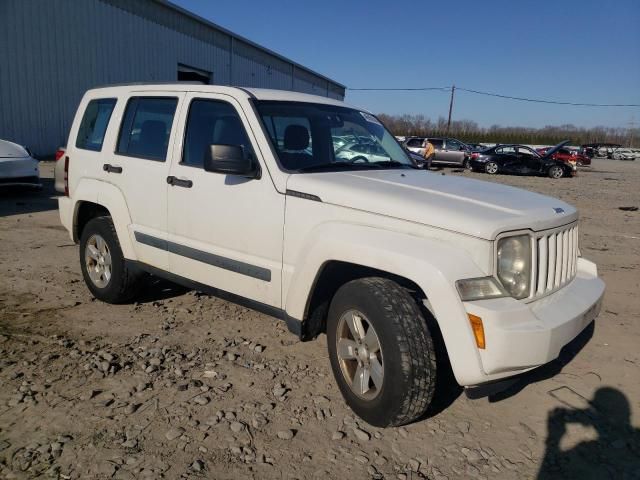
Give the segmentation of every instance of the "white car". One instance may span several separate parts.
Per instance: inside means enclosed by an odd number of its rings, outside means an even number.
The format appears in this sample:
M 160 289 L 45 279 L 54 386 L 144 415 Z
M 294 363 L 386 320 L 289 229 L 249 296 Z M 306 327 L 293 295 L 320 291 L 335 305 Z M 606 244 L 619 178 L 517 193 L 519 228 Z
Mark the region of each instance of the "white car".
M 562 201 L 523 190 L 467 178 L 438 175 L 415 169 L 404 150 L 373 114 L 332 99 L 293 92 L 216 86 L 176 84 L 119 86 L 90 90 L 84 95 L 71 128 L 66 151 L 67 195 L 59 198 L 60 220 L 80 249 L 81 268 L 87 287 L 97 299 L 115 304 L 132 300 L 145 271 L 243 304 L 282 319 L 302 341 L 326 332 L 329 359 L 338 385 L 348 405 L 364 420 L 376 426 L 401 425 L 422 416 L 432 400 L 439 368 L 449 362 L 459 385 L 473 387 L 517 375 L 556 359 L 564 347 L 592 324 L 599 312 L 604 289 L 595 264 L 579 255 L 578 210 Z M 349 136 L 370 141 L 387 154 L 350 163 L 336 157 L 334 138 Z
M 41 187 L 39 172 L 39 163 L 37 159 L 33 158 L 30 152 L 27 148 L 5 140 L 0 140 L 0 187 L 5 186 L 10 186 Z
M 635 152 L 630 149 L 626 148 L 618 148 L 613 151 L 612 156 L 613 160 L 622 160 L 633 161 L 638 156 Z
M 363 162 L 367 163 L 372 162 L 381 162 L 390 161 L 391 159 L 387 151 L 376 142 L 361 142 L 359 143 L 351 143 L 337 149 L 336 148 L 335 155 L 337 159 L 352 162 Z

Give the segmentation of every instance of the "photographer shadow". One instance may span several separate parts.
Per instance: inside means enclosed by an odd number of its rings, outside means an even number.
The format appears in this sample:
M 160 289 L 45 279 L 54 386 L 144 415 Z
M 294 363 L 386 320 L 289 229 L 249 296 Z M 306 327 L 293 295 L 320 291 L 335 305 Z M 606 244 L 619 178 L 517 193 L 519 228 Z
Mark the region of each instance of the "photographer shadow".
M 545 452 L 538 475 L 538 480 L 557 479 L 611 479 L 640 477 L 640 429 L 635 428 L 630 424 L 631 414 L 630 402 L 622 392 L 612 387 L 601 387 L 595 393 L 593 399 L 589 401 L 581 397 L 586 404 L 585 408 L 577 408 L 563 401 L 570 408 L 556 408 L 549 415 L 547 423 L 548 433 Z M 567 427 L 570 423 L 594 428 L 598 438 L 581 442 L 566 450 L 561 449 L 561 442 L 567 433 Z

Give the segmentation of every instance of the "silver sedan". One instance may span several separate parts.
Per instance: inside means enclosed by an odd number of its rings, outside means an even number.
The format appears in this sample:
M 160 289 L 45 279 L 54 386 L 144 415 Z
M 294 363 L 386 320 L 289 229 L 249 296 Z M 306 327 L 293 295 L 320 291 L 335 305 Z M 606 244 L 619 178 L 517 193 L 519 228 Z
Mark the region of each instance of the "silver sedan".
M 33 157 L 27 148 L 5 140 L 0 140 L 0 187 L 11 186 L 42 187 L 40 180 L 38 160 Z

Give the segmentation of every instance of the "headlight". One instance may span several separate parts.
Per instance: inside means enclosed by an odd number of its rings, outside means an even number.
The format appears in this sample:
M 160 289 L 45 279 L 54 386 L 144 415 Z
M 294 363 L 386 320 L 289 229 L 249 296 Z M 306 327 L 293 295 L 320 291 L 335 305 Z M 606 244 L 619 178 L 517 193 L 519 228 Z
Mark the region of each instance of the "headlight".
M 497 251 L 497 274 L 498 278 L 508 293 L 513 297 L 517 299 L 525 298 L 529 295 L 531 275 L 531 247 L 529 235 L 520 235 L 518 236 L 506 237 L 499 240 Z
M 476 278 L 460 280 L 456 281 L 456 287 L 462 301 L 469 301 L 503 297 L 508 295 L 494 277 L 484 277 L 480 278 Z

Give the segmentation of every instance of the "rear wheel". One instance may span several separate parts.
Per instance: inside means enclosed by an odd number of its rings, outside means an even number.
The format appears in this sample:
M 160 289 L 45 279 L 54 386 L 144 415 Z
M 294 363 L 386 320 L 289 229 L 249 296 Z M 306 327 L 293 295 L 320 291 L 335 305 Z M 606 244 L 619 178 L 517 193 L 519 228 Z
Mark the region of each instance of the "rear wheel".
M 468 170 L 470 170 L 472 169 L 471 165 L 470 160 L 469 158 L 466 158 L 463 163 L 462 167 Z
M 141 274 L 130 269 L 125 260 L 121 250 L 115 229 L 110 217 L 103 216 L 94 218 L 88 222 L 81 233 L 80 244 L 80 258 L 82 274 L 89 290 L 98 299 L 108 303 L 123 303 L 129 301 L 138 293 Z
M 564 174 L 563 168 L 557 165 L 555 165 L 549 168 L 548 175 L 550 177 L 556 179 L 562 178 Z
M 499 168 L 497 163 L 493 161 L 489 161 L 485 166 L 485 172 L 489 174 L 495 174 L 497 173 Z
M 327 338 L 330 361 L 335 378 L 346 402 L 357 415 L 372 425 L 383 427 L 406 424 L 419 417 L 425 412 L 432 399 L 436 381 L 436 362 L 433 342 L 425 320 L 416 303 L 407 291 L 394 282 L 383 278 L 372 277 L 351 281 L 340 288 L 331 302 L 327 324 Z

